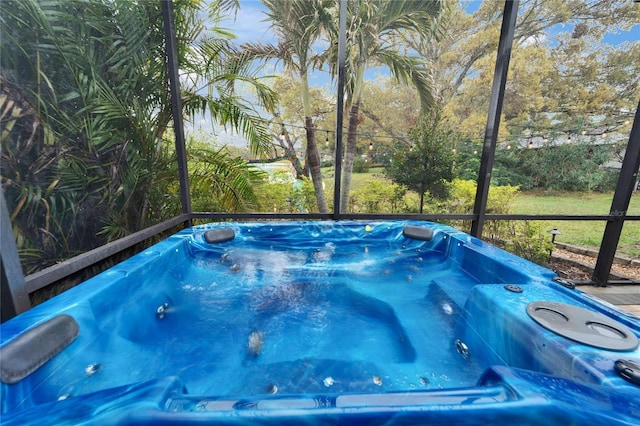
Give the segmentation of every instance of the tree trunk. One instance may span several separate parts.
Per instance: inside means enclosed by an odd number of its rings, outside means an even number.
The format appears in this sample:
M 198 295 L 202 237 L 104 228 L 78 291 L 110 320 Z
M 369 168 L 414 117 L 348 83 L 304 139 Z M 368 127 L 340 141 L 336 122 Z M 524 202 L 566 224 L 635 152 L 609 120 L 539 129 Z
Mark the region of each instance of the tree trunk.
M 287 151 L 287 157 L 293 166 L 296 173 L 296 179 L 299 180 L 303 179 L 306 175 L 304 168 L 302 164 L 297 156 L 295 151 Z
M 288 133 L 285 133 L 285 140 L 280 143 L 280 147 L 285 151 L 285 155 L 292 165 L 296 173 L 296 179 L 301 180 L 305 175 L 305 171 L 303 166 L 301 162 L 296 153 L 295 149 Z M 280 124 L 282 125 L 282 121 Z
M 324 193 L 320 164 L 320 157 L 315 138 L 315 133 L 311 113 L 311 107 L 307 74 L 305 69 L 304 73 L 301 70 L 301 91 L 305 120 L 305 127 L 307 140 L 306 159 L 309 169 L 314 187 L 319 213 L 329 213 Z
M 295 171 L 296 175 L 296 179 L 301 180 L 305 175 L 304 168 L 300 160 L 297 155 L 294 145 L 291 140 L 290 133 L 284 132 L 284 138 L 280 137 L 280 141 L 276 144 L 274 144 L 274 150 L 276 145 L 283 149 L 284 157 L 289 160 Z M 278 114 L 275 114 L 275 118 L 282 129 L 284 128 L 284 124 L 282 120 Z M 276 151 L 276 157 L 277 155 L 277 149 Z
M 350 186 L 354 161 L 356 153 L 356 147 L 358 119 L 360 100 L 359 98 L 351 105 L 347 135 L 347 140 L 342 171 L 342 175 L 340 203 L 341 212 L 346 213 L 349 211 Z
M 424 184 L 422 184 L 420 190 L 420 194 L 419 209 L 419 213 L 421 214 L 423 213 L 424 195 L 426 189 Z
M 320 156 L 315 138 L 315 130 L 314 130 L 312 118 L 307 116 L 305 119 L 305 125 L 307 140 L 307 161 L 312 179 L 318 207 L 320 213 L 329 213 L 328 208 L 324 194 L 323 184 L 321 172 Z

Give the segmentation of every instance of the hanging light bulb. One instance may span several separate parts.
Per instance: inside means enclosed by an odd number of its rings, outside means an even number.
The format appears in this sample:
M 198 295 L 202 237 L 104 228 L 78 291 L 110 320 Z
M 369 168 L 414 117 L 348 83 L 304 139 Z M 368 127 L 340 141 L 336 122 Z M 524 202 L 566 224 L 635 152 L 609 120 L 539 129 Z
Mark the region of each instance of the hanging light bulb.
M 369 150 L 373 150 L 373 144 L 371 141 L 369 145 Z
M 329 144 L 329 132 L 327 129 L 326 134 L 325 145 L 328 146 Z
M 534 145 L 531 139 L 528 144 L 528 149 L 532 149 Z
M 569 145 L 572 141 L 571 135 L 570 134 L 567 138 L 567 142 Z

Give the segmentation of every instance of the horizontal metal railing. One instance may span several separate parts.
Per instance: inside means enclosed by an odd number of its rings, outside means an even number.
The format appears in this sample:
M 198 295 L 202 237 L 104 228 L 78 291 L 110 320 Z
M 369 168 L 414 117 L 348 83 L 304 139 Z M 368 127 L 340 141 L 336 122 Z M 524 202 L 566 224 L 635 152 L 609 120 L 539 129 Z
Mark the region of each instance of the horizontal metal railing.
M 332 220 L 336 218 L 331 214 L 285 213 L 232 213 L 196 212 L 189 214 L 183 214 L 97 248 L 25 277 L 25 283 L 26 291 L 30 294 L 48 285 L 64 279 L 72 274 L 92 266 L 114 255 L 119 254 L 133 246 L 156 236 L 180 224 L 186 224 L 194 219 L 207 220 L 325 220 Z M 340 214 L 338 220 L 420 220 L 431 221 L 454 220 L 473 220 L 476 216 L 472 214 Z M 612 219 L 612 215 L 538 215 L 516 214 L 486 214 L 486 220 L 528 220 L 604 221 Z M 635 221 L 640 220 L 640 216 L 627 216 L 624 221 Z
M 77 272 L 92 266 L 114 255 L 119 254 L 139 243 L 143 242 L 160 234 L 176 226 L 189 221 L 189 215 L 184 214 L 144 229 L 112 242 L 106 244 L 32 274 L 25 276 L 25 286 L 26 290 L 29 294 L 34 292 L 53 283 L 64 279 Z

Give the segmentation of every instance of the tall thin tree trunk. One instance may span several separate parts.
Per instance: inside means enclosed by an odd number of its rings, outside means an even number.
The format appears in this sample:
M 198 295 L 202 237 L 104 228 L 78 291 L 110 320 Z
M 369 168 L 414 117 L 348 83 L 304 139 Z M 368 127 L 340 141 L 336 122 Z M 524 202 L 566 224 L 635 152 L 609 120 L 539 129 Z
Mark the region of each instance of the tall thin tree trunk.
M 342 169 L 342 174 L 340 204 L 341 212 L 349 212 L 350 187 L 354 162 L 356 153 L 357 130 L 360 100 L 359 98 L 353 103 L 350 109 L 347 136 L 347 143 L 345 148 L 344 163 Z
M 300 180 L 301 179 L 306 176 L 304 168 L 297 155 L 295 150 L 291 150 L 287 149 L 286 151 L 286 155 L 289 160 L 294 168 L 296 175 L 296 179 Z
M 321 172 L 320 156 L 315 138 L 315 131 L 313 125 L 312 117 L 305 117 L 305 124 L 307 140 L 307 161 L 312 179 L 318 207 L 320 213 L 328 213 L 328 208 L 324 194 L 323 184 Z
M 291 139 L 289 133 L 284 134 L 285 139 L 280 142 L 280 147 L 284 150 L 286 158 L 290 161 L 296 173 L 296 179 L 301 179 L 306 176 L 304 168 L 298 157 L 293 144 L 292 145 Z M 281 127 L 285 125 L 280 118 L 279 122 Z M 277 115 L 276 118 L 279 118 Z
M 301 72 L 301 86 L 303 105 L 305 117 L 305 126 L 307 141 L 307 150 L 306 148 L 307 157 L 306 161 L 308 165 L 314 187 L 318 209 L 319 213 L 327 213 L 329 212 L 324 193 L 320 163 L 320 157 L 315 137 L 315 133 L 311 113 L 311 106 L 309 94 L 308 78 L 306 72 Z

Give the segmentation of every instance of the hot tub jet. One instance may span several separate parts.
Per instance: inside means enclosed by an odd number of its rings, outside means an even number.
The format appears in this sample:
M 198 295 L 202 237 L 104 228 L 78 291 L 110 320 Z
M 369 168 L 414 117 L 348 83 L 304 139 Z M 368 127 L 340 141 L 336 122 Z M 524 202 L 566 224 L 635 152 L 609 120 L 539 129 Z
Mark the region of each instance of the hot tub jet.
M 470 359 L 471 355 L 470 356 L 470 351 L 467 345 L 459 339 L 458 338 L 455 342 L 455 347 L 458 353 L 461 354 L 464 359 Z
M 165 302 L 156 309 L 156 314 L 157 318 L 161 319 L 165 316 L 167 312 L 169 307 L 168 303 Z

